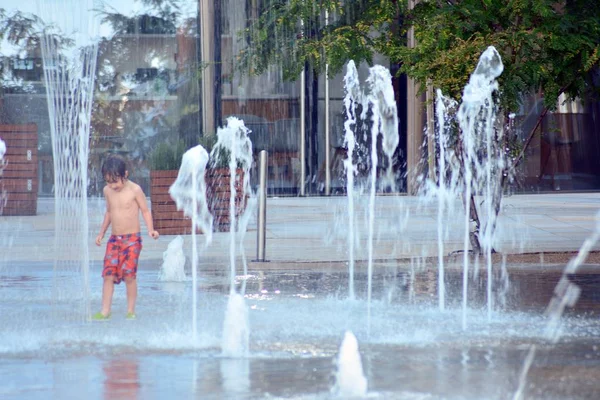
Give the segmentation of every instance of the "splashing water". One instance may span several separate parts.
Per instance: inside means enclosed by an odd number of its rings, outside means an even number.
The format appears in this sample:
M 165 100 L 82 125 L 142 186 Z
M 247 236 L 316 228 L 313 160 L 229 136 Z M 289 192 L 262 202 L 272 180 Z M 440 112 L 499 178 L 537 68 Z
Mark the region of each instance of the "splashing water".
M 54 281 L 55 301 L 74 303 L 72 308 L 74 314 L 66 317 L 83 319 L 90 316 L 88 225 L 87 199 L 89 139 L 91 115 L 98 49 L 97 24 L 93 12 L 93 1 L 65 0 L 60 8 L 53 3 L 38 1 L 39 14 L 46 24 L 40 40 L 50 121 L 54 168 L 55 230 Z M 62 9 L 68 9 L 70 13 L 65 13 Z M 67 37 L 69 41 L 57 39 Z
M 249 331 L 248 310 L 243 296 L 239 294 L 235 293 L 229 296 L 224 322 L 222 342 L 222 354 L 227 357 L 244 357 L 248 355 L 249 349 Z
M 369 69 L 369 76 L 366 81 L 370 91 L 366 99 L 367 106 L 371 106 L 372 114 L 371 147 L 371 161 L 368 224 L 368 290 L 367 294 L 368 310 L 368 318 L 370 322 L 370 314 L 372 291 L 373 259 L 375 204 L 375 198 L 378 160 L 377 149 L 378 136 L 382 134 L 382 146 L 388 160 L 387 176 L 391 182 L 392 163 L 391 158 L 399 142 L 397 113 L 389 70 L 377 65 Z M 363 107 L 363 115 L 366 115 L 367 107 Z
M 354 162 L 354 151 L 356 144 L 356 139 L 352 126 L 356 126 L 356 105 L 362 101 L 358 73 L 354 61 L 350 60 L 347 67 L 347 72 L 344 78 L 344 85 L 346 93 L 344 100 L 344 104 L 346 112 L 346 119 L 344 123 L 345 134 L 344 141 L 347 146 L 347 157 L 343 163 L 346 173 L 346 189 L 348 204 L 348 222 L 349 224 L 347 232 L 348 256 L 349 278 L 349 299 L 355 299 L 354 285 L 355 249 L 355 218 L 354 199 L 355 195 L 354 178 L 358 168 Z
M 449 232 L 448 226 L 451 225 L 445 220 L 451 215 L 459 186 L 459 168 L 456 168 L 456 156 L 451 145 L 450 137 L 452 128 L 450 123 L 449 116 L 450 110 L 455 110 L 458 104 L 452 99 L 443 96 L 442 92 L 438 88 L 437 92 L 436 105 L 437 135 L 439 142 L 439 180 L 437 185 L 432 185 L 428 189 L 436 195 L 438 201 L 437 220 L 438 254 L 438 306 L 441 311 L 445 310 L 445 283 L 444 260 L 444 241 L 447 237 Z
M 198 230 L 205 234 L 205 239 L 206 246 L 212 242 L 212 230 L 213 218 L 209 211 L 206 193 L 205 173 L 209 157 L 207 152 L 200 144 L 184 152 L 177 178 L 170 188 L 169 193 L 176 203 L 179 210 L 183 211 L 184 215 L 192 218 L 192 233 L 194 234 Z
M 236 230 L 238 231 L 240 248 L 244 264 L 244 276 L 247 276 L 247 267 L 242 246 L 244 237 L 250 214 L 255 203 L 246 201 L 247 197 L 251 195 L 249 170 L 252 164 L 252 144 L 248 135 L 250 131 L 245 126 L 243 121 L 234 117 L 228 117 L 226 127 L 217 129 L 217 142 L 211 152 L 212 162 L 217 164 L 223 160 L 227 160 L 227 165 L 230 171 L 229 204 L 230 229 L 229 233 L 230 243 L 230 292 L 223 330 L 222 351 L 224 355 L 235 357 L 244 356 L 248 351 L 249 332 L 248 313 L 244 297 L 236 293 L 235 284 L 236 268 L 235 264 L 236 248 Z M 239 230 L 236 224 L 236 199 L 241 199 L 241 206 L 245 208 L 240 218 Z M 241 168 L 243 177 L 240 196 L 238 196 L 236 186 L 239 167 Z
M 501 177 L 505 162 L 503 147 L 503 129 L 495 129 L 497 108 L 492 95 L 499 89 L 496 79 L 503 71 L 503 65 L 499 54 L 494 47 L 490 46 L 482 53 L 477 66 L 463 92 L 463 100 L 458 110 L 457 117 L 459 125 L 462 131 L 463 145 L 463 160 L 465 167 L 465 189 L 464 202 L 466 206 L 465 219 L 463 270 L 463 329 L 466 329 L 467 291 L 469 264 L 468 252 L 472 222 L 469 211 L 472 194 L 477 195 L 482 193 L 485 206 L 485 221 L 481 244 L 486 255 L 488 276 L 487 284 L 488 302 L 488 318 L 491 318 L 492 304 L 492 283 L 491 256 L 494 238 L 492 228 L 495 224 L 495 214 L 492 206 L 500 188 Z
M 249 131 L 245 126 L 243 121 L 235 117 L 228 117 L 226 127 L 217 129 L 217 142 L 211 152 L 211 164 L 218 165 L 226 160 L 230 173 L 229 207 L 230 229 L 229 235 L 230 239 L 230 292 L 235 294 L 235 281 L 236 229 L 236 198 L 241 198 L 245 204 L 246 196 L 251 195 L 250 184 L 250 178 L 249 171 L 252 164 L 252 144 L 248 135 Z M 241 187 L 242 193 L 237 197 L 236 181 L 238 168 L 242 169 L 243 179 Z M 251 212 L 247 206 L 244 213 Z M 239 233 L 243 238 L 244 232 L 240 231 Z
M 340 347 L 337 364 L 336 382 L 332 392 L 341 397 L 356 397 L 365 396 L 367 392 L 368 383 L 366 378 L 363 373 L 362 363 L 357 340 L 352 332 L 347 331 Z
M 182 163 L 176 180 L 169 189 L 170 196 L 175 200 L 178 209 L 183 211 L 184 214 L 192 219 L 192 282 L 193 286 L 192 295 L 192 332 L 194 343 L 196 342 L 197 328 L 197 266 L 198 260 L 197 231 L 199 230 L 205 234 L 205 240 L 204 247 L 208 246 L 212 240 L 212 231 L 213 219 L 208 209 L 206 193 L 205 173 L 208 160 L 208 154 L 202 146 L 198 145 L 185 152 L 182 158 Z
M 238 245 L 240 249 L 241 260 L 243 265 L 243 276 L 245 277 L 242 282 L 242 285 L 240 289 L 240 293 L 243 297 L 246 292 L 246 287 L 248 272 L 248 268 L 246 256 L 243 250 L 244 246 L 244 239 L 247 229 L 255 210 L 257 209 L 257 196 L 253 195 L 246 199 L 246 208 L 242 214 L 239 217 L 237 221 L 238 233 Z
M 161 281 L 182 282 L 186 280 L 185 267 L 186 258 L 183 249 L 184 240 L 182 236 L 179 235 L 169 243 L 167 250 L 163 254 L 163 263 L 159 275 L 159 280 Z
M 378 135 L 381 134 L 382 138 L 382 148 L 387 160 L 387 166 L 385 178 L 385 183 L 395 190 L 395 183 L 392 175 L 393 169 L 392 157 L 399 143 L 398 124 L 398 116 L 391 75 L 388 69 L 379 65 L 377 65 L 369 69 L 369 76 L 366 81 L 370 91 L 368 98 L 373 114 L 373 137 L 372 148 L 376 141 Z
M 375 215 L 375 196 L 377 185 L 377 168 L 378 164 L 377 145 L 380 134 L 383 151 L 388 162 L 388 166 L 384 181 L 393 191 L 395 186 L 393 179 L 392 157 L 399 143 L 397 109 L 389 70 L 384 67 L 377 65 L 369 69 L 369 75 L 366 80 L 367 88 L 367 94 L 362 93 L 355 63 L 350 61 L 347 67 L 347 72 L 344 78 L 346 94 L 344 100 L 344 105 L 346 110 L 345 133 L 344 140 L 348 147 L 348 157 L 343 161 L 346 172 L 349 226 L 347 239 L 349 255 L 349 298 L 354 299 L 354 245 L 355 237 L 354 198 L 355 194 L 354 177 L 357 171 L 357 167 L 354 163 L 354 152 L 356 144 L 356 137 L 351 127 L 356 127 L 356 108 L 359 103 L 362 108 L 360 117 L 363 121 L 367 119 L 368 110 L 371 109 L 371 166 L 369 184 L 368 233 L 367 245 L 368 256 L 368 284 L 367 293 L 368 321 L 370 321 L 370 314 L 372 291 L 374 225 Z
M 438 182 L 431 179 L 426 182 L 423 198 L 426 202 L 435 198 L 437 203 L 438 289 L 438 306 L 441 312 L 445 309 L 446 293 L 444 270 L 445 242 L 449 235 L 449 228 L 453 223 L 455 215 L 464 212 L 462 309 L 463 329 L 466 329 L 467 302 L 469 267 L 469 249 L 472 244 L 474 252 L 479 249 L 470 241 L 477 238 L 486 257 L 487 275 L 487 314 L 490 321 L 493 308 L 492 279 L 492 257 L 496 220 L 501 193 L 501 180 L 506 164 L 503 127 L 498 123 L 497 106 L 494 100 L 494 94 L 498 89 L 497 77 L 503 72 L 502 60 L 496 50 L 491 46 L 482 53 L 477 66 L 463 92 L 463 100 L 459 107 L 456 101 L 444 96 L 439 89 L 436 94 L 435 133 L 438 139 L 439 150 L 438 163 Z M 477 212 L 475 197 L 481 197 L 482 212 Z M 475 218 L 479 218 L 483 227 L 481 235 Z M 462 197 L 462 212 L 457 200 Z M 477 274 L 479 268 L 475 268 L 473 273 Z

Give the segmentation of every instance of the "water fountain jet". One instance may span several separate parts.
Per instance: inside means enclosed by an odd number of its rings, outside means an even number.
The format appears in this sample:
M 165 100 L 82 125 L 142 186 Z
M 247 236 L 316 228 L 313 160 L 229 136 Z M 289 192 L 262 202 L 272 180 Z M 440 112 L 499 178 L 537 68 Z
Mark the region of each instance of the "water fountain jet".
M 337 360 L 336 384 L 332 391 L 340 397 L 360 397 L 366 395 L 368 383 L 366 378 L 363 372 L 362 363 L 358 346 L 358 341 L 352 332 L 347 331 L 341 344 Z
M 163 264 L 161 265 L 161 269 L 159 273 L 159 280 L 163 281 L 182 282 L 186 280 L 185 269 L 184 269 L 186 260 L 183 248 L 184 241 L 182 236 L 178 235 L 175 239 L 171 240 L 165 252 L 163 252 Z
M 225 317 L 222 342 L 222 356 L 237 358 L 247 356 L 249 351 L 249 330 L 248 311 L 244 299 L 240 294 L 235 293 L 229 295 Z
M 93 1 L 66 0 L 62 3 L 69 12 L 68 16 L 53 3 L 38 1 L 39 14 L 45 24 L 40 40 L 51 132 L 54 172 L 55 226 L 54 297 L 57 302 L 74 302 L 71 309 L 76 311 L 67 318 L 90 318 L 90 299 L 88 235 L 89 229 L 87 196 L 89 139 L 98 47 L 97 23 L 93 13 Z M 58 40 L 66 37 L 71 40 Z
M 248 352 L 249 330 L 247 312 L 244 297 L 236 292 L 235 284 L 236 270 L 236 233 L 239 234 L 240 251 L 242 255 L 244 267 L 244 280 L 247 274 L 247 266 L 241 245 L 243 240 L 250 214 L 256 202 L 247 202 L 247 196 L 251 195 L 249 170 L 252 164 L 252 144 L 248 135 L 250 131 L 246 128 L 242 120 L 235 117 L 228 117 L 226 126 L 217 130 L 217 142 L 210 153 L 214 164 L 226 159 L 230 173 L 229 186 L 229 222 L 230 226 L 229 235 L 230 290 L 223 329 L 222 351 L 225 356 L 239 357 L 244 355 Z M 236 216 L 238 206 L 236 203 L 237 198 L 241 202 L 240 206 L 245 208 L 240 218 L 241 223 L 238 227 Z M 237 175 L 240 167 L 243 175 L 240 196 L 237 195 Z
M 200 230 L 205 236 L 204 248 L 208 246 L 212 241 L 213 218 L 209 211 L 206 196 L 205 172 L 208 161 L 208 153 L 200 144 L 184 152 L 180 169 L 176 180 L 169 189 L 170 194 L 177 204 L 177 208 L 192 220 L 192 278 L 192 336 L 195 344 L 197 336 L 197 268 L 198 258 L 197 231 Z
M 354 181 L 354 177 L 357 172 L 357 168 L 354 162 L 354 151 L 356 144 L 356 138 L 352 127 L 356 125 L 356 107 L 362 100 L 362 96 L 358 74 L 354 61 L 350 60 L 347 67 L 347 72 L 344 78 L 344 85 L 346 93 L 344 99 L 344 103 L 346 114 L 346 119 L 344 123 L 344 141 L 347 146 L 347 157 L 343 163 L 346 174 L 346 189 L 348 205 L 348 227 L 347 234 L 349 277 L 349 291 L 348 295 L 351 300 L 355 299 L 354 280 L 355 258 L 355 215 L 354 198 L 355 194 Z

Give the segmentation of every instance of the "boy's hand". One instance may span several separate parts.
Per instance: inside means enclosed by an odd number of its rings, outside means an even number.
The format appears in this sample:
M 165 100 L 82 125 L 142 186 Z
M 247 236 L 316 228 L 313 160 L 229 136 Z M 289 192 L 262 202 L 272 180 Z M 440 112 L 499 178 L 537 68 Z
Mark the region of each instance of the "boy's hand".
M 97 246 L 100 246 L 103 238 L 103 235 L 98 235 L 96 238 L 95 242 Z
M 154 230 L 152 231 L 150 231 L 149 234 L 153 239 L 157 239 L 159 238 L 159 234 L 158 231 Z

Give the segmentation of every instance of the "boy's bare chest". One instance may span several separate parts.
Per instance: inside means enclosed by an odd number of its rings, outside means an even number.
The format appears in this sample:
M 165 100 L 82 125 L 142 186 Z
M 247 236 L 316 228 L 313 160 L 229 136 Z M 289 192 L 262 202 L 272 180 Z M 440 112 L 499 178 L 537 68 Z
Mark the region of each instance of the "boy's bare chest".
M 108 199 L 110 206 L 111 212 L 135 212 L 139 209 L 133 193 L 126 193 L 124 192 L 115 194 Z

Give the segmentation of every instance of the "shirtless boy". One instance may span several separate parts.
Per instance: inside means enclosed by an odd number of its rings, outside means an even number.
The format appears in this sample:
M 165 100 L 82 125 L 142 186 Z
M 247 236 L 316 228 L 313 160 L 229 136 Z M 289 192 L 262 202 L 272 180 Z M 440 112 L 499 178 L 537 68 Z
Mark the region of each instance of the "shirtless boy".
M 106 182 L 103 192 L 106 202 L 106 210 L 100 230 L 95 242 L 100 246 L 105 233 L 110 225 L 112 225 L 112 232 L 107 244 L 102 275 L 103 279 L 102 310 L 91 317 L 95 320 L 105 320 L 110 318 L 114 284 L 119 284 L 123 279 L 126 285 L 127 303 L 127 319 L 135 319 L 135 306 L 137 295 L 137 283 L 136 276 L 139 256 L 142 248 L 142 241 L 140 229 L 139 213 L 141 213 L 146 225 L 150 237 L 157 239 L 160 234 L 154 229 L 151 213 L 148 208 L 146 198 L 140 186 L 133 182 L 128 180 L 128 172 L 126 168 L 126 163 L 120 156 L 110 155 L 104 162 L 102 168 L 102 174 Z

